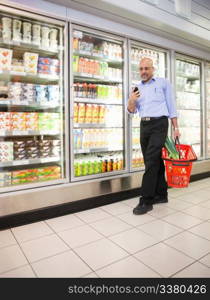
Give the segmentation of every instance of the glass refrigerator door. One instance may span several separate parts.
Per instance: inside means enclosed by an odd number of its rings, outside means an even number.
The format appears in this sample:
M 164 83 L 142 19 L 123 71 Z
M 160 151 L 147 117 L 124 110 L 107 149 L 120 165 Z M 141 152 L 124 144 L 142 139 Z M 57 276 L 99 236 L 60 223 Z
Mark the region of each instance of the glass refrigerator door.
M 131 45 L 130 55 L 131 65 L 130 69 L 131 73 L 131 77 L 130 84 L 131 86 L 130 93 L 132 89 L 136 85 L 141 81 L 139 70 L 139 63 L 142 58 L 147 57 L 152 59 L 155 69 L 155 77 L 161 77 L 166 78 L 166 53 L 164 52 L 147 48 L 137 45 Z M 140 118 L 138 113 L 132 116 L 132 138 L 131 142 L 132 148 L 132 160 L 131 164 L 132 170 L 138 170 L 144 168 L 143 156 L 141 151 L 140 142 Z
M 125 167 L 124 138 L 124 117 L 123 94 L 123 69 L 124 65 L 123 58 L 123 41 L 113 39 L 109 39 L 102 35 L 91 33 L 85 30 L 73 29 L 73 91 L 74 105 L 73 109 L 74 113 L 73 128 L 73 171 L 75 179 L 84 179 L 84 176 L 95 177 L 110 175 L 117 172 L 121 172 Z
M 46 181 L 56 182 L 64 177 L 63 128 L 63 34 L 64 26 L 57 25 L 36 20 L 36 15 L 34 18 L 22 17 L 18 15 L 3 13 L 0 14 L 0 187 L 14 187 L 16 190 L 18 185 L 29 184 L 37 185 Z
M 206 93 L 206 104 L 207 112 L 206 110 L 207 124 L 206 123 L 207 130 L 207 158 L 210 158 L 210 63 L 209 63 L 205 65 L 205 75 Z
M 197 157 L 199 157 L 202 155 L 201 150 L 201 93 L 200 89 L 201 83 L 201 75 L 200 62 L 196 63 L 189 61 L 186 59 L 180 59 L 176 58 L 176 96 L 178 115 L 178 119 L 181 135 L 181 142 L 192 145 Z

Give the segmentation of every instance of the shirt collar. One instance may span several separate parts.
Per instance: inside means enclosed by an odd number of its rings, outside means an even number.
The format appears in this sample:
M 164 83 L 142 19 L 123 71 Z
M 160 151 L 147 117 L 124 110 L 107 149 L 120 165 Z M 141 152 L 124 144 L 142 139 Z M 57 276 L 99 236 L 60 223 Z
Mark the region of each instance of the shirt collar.
M 143 85 L 150 83 L 153 81 L 156 81 L 156 78 L 154 77 L 152 77 L 150 81 L 146 83 L 142 82 L 144 81 L 139 82 Z

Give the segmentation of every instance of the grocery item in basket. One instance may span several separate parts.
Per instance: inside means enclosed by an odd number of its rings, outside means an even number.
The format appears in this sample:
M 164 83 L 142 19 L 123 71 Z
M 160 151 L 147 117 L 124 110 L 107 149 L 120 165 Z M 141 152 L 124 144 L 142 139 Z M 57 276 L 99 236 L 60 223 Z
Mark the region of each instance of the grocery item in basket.
M 173 141 L 170 137 L 166 136 L 168 137 L 166 137 L 165 146 L 168 151 L 169 155 L 170 158 L 175 159 L 179 159 L 179 152 L 177 150 Z
M 31 74 L 37 74 L 37 69 L 38 59 L 39 55 L 36 53 L 25 52 L 24 55 L 24 64 L 25 72 Z
M 0 48 L 0 71 L 10 71 L 11 69 L 12 58 L 13 50 L 2 48 Z
M 11 172 L 1 172 L 0 175 L 0 187 L 8 186 L 11 185 Z

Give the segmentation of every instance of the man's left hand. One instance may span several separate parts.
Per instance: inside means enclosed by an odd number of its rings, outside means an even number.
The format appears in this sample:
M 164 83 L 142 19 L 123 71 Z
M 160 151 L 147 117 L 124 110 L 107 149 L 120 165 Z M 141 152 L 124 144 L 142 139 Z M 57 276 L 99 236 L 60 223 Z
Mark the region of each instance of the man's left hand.
M 178 137 L 179 139 L 181 135 L 179 130 L 180 129 L 177 128 L 173 129 L 174 140 L 175 139 Z

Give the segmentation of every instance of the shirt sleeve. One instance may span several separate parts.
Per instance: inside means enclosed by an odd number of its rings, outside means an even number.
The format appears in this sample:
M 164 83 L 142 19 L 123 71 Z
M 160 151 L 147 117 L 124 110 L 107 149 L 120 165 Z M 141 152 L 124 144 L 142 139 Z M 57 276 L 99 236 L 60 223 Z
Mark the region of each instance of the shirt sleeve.
M 167 79 L 166 81 L 165 90 L 164 88 L 166 102 L 169 114 L 169 118 L 173 118 L 177 117 L 177 111 L 175 101 L 174 93 L 171 85 L 169 81 Z

